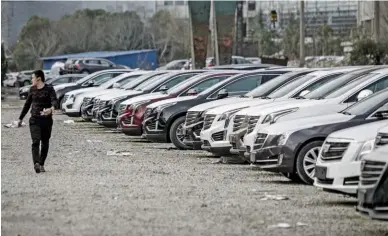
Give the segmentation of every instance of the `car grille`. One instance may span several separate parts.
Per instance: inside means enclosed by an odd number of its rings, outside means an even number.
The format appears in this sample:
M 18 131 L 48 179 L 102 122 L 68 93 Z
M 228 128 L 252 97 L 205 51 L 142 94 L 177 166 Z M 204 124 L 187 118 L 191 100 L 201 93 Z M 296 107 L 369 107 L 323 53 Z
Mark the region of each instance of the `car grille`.
M 221 132 L 217 132 L 212 135 L 212 139 L 215 141 L 220 141 L 224 140 L 224 131 L 219 131 Z
M 323 145 L 323 149 L 321 154 L 321 158 L 323 161 L 340 160 L 341 160 L 345 152 L 348 148 L 349 144 L 349 142 L 327 142 Z M 329 146 L 329 148 L 325 150 L 325 146 Z
M 265 142 L 267 135 L 268 134 L 262 133 L 258 133 L 255 141 L 255 149 L 258 149 L 262 148 Z
M 233 120 L 233 132 L 234 132 L 241 129 L 243 126 L 245 122 L 245 117 L 247 116 L 243 115 L 236 115 Z
M 99 105 L 98 103 L 98 107 L 99 111 L 101 109 L 105 106 L 105 103 L 106 105 L 108 101 L 106 101 L 100 100 Z
M 384 133 L 378 133 L 375 140 L 375 145 L 376 147 L 383 146 L 388 144 L 388 134 Z
M 119 107 L 119 111 L 118 109 L 119 115 L 120 115 L 124 113 L 126 106 L 126 104 L 120 104 Z
M 252 116 L 248 118 L 248 127 L 247 132 L 248 134 L 252 132 L 254 129 L 256 125 L 260 118 L 260 116 Z
M 203 130 L 205 130 L 211 127 L 212 124 L 216 116 L 217 115 L 211 114 L 212 115 L 208 114 L 210 115 L 206 115 L 204 121 Z
M 91 99 L 92 98 L 85 97 L 83 100 L 83 104 L 86 105 L 88 105 L 90 103 Z
M 144 118 L 147 118 L 151 113 L 152 112 L 152 108 L 146 108 L 144 115 Z
M 153 120 L 155 119 L 151 120 L 146 124 L 148 125 L 146 125 L 149 130 L 156 130 L 157 127 L 156 122 L 157 124 L 157 120 Z
M 189 111 L 186 116 L 185 125 L 185 126 L 189 126 L 195 123 L 196 123 L 196 122 L 198 118 L 199 112 L 191 111 Z
M 361 185 L 372 185 L 376 184 L 380 177 L 386 164 L 387 163 L 383 162 L 365 160 L 362 164 L 361 174 L 360 179 Z
M 98 109 L 97 108 L 100 100 L 99 99 L 95 99 L 93 103 L 93 105 L 92 110 Z

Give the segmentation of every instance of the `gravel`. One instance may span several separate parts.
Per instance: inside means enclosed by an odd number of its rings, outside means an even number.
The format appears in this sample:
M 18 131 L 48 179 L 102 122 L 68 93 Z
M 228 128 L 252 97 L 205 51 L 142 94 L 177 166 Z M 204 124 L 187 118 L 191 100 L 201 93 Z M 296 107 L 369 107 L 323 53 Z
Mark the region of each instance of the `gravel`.
M 170 149 L 171 144 L 151 143 L 145 142 L 138 138 L 118 134 L 94 124 L 82 122 L 64 123 L 69 118 L 64 115 L 56 114 L 49 155 L 46 165 L 46 173 L 36 174 L 33 169 L 28 126 L 21 128 L 2 128 L 2 166 L 2 231 L 3 235 L 160 235 L 277 235 L 297 236 L 304 235 L 355 235 L 388 236 L 388 226 L 386 222 L 372 221 L 365 217 L 358 215 L 355 209 L 356 200 L 339 195 L 326 193 L 314 187 L 291 183 L 283 177 L 277 174 L 262 172 L 252 166 L 240 165 L 210 164 L 215 160 L 210 154 L 200 151 L 181 151 Z M 2 105 L 2 125 L 17 119 L 23 102 L 8 97 Z

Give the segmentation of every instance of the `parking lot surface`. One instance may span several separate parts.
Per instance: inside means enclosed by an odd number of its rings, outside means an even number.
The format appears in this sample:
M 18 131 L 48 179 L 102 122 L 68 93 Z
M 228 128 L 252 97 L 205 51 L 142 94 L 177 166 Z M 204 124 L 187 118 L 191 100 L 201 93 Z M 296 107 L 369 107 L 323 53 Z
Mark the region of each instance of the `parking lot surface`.
M 357 200 L 339 195 L 326 193 L 312 186 L 294 184 L 278 174 L 267 173 L 246 165 L 234 165 L 212 164 L 215 160 L 210 154 L 202 151 L 181 151 L 170 149 L 171 144 L 148 143 L 136 137 L 129 137 L 91 123 L 77 122 L 68 124 L 63 122 L 70 119 L 64 115 L 56 114 L 49 154 L 46 165 L 46 173 L 36 174 L 33 169 L 30 145 L 31 141 L 28 126 L 20 128 L 2 128 L 1 162 L 2 192 L 2 235 L 9 235 L 162 235 L 274 235 L 278 236 L 323 235 L 355 235 L 388 236 L 388 226 L 386 222 L 372 221 L 365 217 L 358 215 L 354 208 Z M 23 102 L 10 98 L 2 104 L 2 125 L 18 118 Z M 284 195 L 286 200 L 271 200 L 266 195 Z M 28 116 L 24 121 L 28 123 Z

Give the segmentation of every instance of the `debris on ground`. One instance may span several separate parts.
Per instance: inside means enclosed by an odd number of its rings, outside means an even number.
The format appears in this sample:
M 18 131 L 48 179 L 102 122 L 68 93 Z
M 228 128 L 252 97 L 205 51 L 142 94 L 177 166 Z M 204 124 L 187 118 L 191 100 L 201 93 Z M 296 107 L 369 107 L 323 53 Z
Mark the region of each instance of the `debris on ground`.
M 302 222 L 298 222 L 297 221 L 296 226 L 308 226 L 308 224 Z
M 285 200 L 289 200 L 289 198 L 285 196 L 281 195 L 266 195 L 259 200 L 278 200 L 276 201 Z
M 87 140 L 87 142 L 92 143 L 100 143 L 103 141 L 101 140 Z
M 19 121 L 13 121 L 9 124 L 4 125 L 4 127 L 11 128 L 18 128 L 19 127 L 18 122 Z M 25 126 L 27 125 L 23 122 L 22 121 L 21 127 Z
M 271 225 L 267 227 L 269 228 L 289 228 L 292 226 L 290 224 L 286 223 L 279 223 L 275 225 Z
M 133 154 L 129 152 L 117 151 L 107 151 L 107 155 L 110 156 L 129 156 L 133 155 Z
M 71 124 L 75 123 L 74 120 L 65 120 L 64 123 L 67 124 Z

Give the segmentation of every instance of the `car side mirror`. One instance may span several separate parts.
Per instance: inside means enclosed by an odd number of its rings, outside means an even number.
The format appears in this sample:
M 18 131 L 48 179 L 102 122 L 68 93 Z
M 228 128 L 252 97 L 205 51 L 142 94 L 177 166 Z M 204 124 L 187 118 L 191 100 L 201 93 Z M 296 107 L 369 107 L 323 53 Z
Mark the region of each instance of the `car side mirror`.
M 359 93 L 357 97 L 357 101 L 359 101 L 366 97 L 367 97 L 373 94 L 374 93 L 370 90 L 368 89 L 364 89 L 366 90 L 363 90 Z
M 120 88 L 120 84 L 118 83 L 114 83 L 112 87 L 115 88 Z
M 228 97 L 228 95 L 229 95 L 227 90 L 226 89 L 222 89 L 218 92 L 217 97 L 217 99 L 222 99 Z
M 304 96 L 309 93 L 311 92 L 309 90 L 305 90 L 301 92 L 299 96 L 303 97 Z
M 164 85 L 160 87 L 159 91 L 167 91 L 168 89 L 169 88 L 165 85 Z
M 188 96 L 194 96 L 198 94 L 198 91 L 195 89 L 190 89 L 187 93 Z
M 382 110 L 378 111 L 372 116 L 377 118 L 380 119 L 387 119 L 388 117 L 388 110 Z

